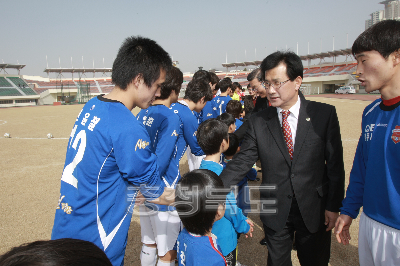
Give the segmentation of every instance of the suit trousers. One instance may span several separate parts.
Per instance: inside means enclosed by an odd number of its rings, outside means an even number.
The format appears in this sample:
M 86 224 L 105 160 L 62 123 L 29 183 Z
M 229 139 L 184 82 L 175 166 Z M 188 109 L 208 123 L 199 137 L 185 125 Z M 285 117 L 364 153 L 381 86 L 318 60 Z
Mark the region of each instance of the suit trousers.
M 264 225 L 265 237 L 268 250 L 268 255 L 267 266 L 292 266 L 291 253 L 294 235 L 299 261 L 302 266 L 327 266 L 330 258 L 331 236 L 331 231 L 326 232 L 326 228 L 323 223 L 317 233 L 310 233 L 306 227 L 303 220 L 295 197 L 293 197 L 290 212 L 284 228 L 281 232 L 276 232 Z

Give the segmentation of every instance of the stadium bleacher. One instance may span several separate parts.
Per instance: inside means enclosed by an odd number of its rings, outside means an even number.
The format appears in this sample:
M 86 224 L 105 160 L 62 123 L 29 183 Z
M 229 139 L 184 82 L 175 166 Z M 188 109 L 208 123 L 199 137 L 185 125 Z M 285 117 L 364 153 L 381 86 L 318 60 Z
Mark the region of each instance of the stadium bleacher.
M 0 77 L 0 88 L 8 88 L 12 87 L 11 88 L 13 87 L 4 77 Z

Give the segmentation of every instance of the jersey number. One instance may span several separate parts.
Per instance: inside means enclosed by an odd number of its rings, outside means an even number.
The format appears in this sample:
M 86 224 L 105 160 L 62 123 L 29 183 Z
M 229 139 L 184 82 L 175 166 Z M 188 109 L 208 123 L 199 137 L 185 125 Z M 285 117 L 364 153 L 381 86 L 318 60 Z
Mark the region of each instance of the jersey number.
M 81 161 L 83 158 L 86 146 L 86 134 L 85 130 L 81 130 L 76 136 L 72 146 L 72 148 L 76 150 L 79 140 L 81 140 L 80 143 L 78 150 L 72 162 L 65 167 L 62 176 L 61 180 L 77 188 L 78 184 L 78 180 L 77 179 L 73 174 L 76 167 Z M 72 135 L 71 138 L 71 142 L 73 138 L 73 136 Z

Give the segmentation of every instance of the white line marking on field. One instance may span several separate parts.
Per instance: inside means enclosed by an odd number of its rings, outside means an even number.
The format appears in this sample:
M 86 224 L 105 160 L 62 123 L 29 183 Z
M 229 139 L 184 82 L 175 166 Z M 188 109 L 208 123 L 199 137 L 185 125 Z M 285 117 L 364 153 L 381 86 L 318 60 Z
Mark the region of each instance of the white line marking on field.
M 13 137 L 11 138 L 18 139 L 33 139 L 31 140 L 36 139 L 50 139 L 48 138 L 23 138 L 17 137 Z M 50 138 L 52 139 L 63 140 L 67 140 L 70 138 Z
M 0 125 L 3 125 L 7 123 L 8 122 L 4 120 L 0 120 Z

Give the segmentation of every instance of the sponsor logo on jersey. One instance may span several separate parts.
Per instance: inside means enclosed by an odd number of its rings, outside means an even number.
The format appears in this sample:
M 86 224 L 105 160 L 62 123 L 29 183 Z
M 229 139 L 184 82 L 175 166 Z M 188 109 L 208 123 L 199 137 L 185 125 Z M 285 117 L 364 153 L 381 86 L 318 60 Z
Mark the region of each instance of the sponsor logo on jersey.
M 137 148 L 141 149 L 145 149 L 149 144 L 149 142 L 144 141 L 141 139 L 139 139 L 135 147 L 135 151 L 137 151 Z
M 71 207 L 68 203 L 63 203 L 62 201 L 65 197 L 66 196 L 61 196 L 61 195 L 60 193 L 60 197 L 58 201 L 57 208 L 55 209 L 62 209 L 65 213 L 69 214 L 73 211 Z
M 212 116 L 212 113 L 207 113 L 207 117 Z
M 177 132 L 175 131 L 177 130 L 174 130 L 171 136 L 178 136 Z
M 197 136 L 197 131 L 195 131 L 193 135 L 193 136 Z
M 396 144 L 400 142 L 400 126 L 396 126 L 395 129 L 392 130 L 392 135 L 391 137 L 394 143 Z

